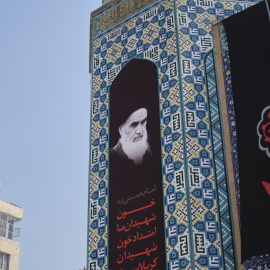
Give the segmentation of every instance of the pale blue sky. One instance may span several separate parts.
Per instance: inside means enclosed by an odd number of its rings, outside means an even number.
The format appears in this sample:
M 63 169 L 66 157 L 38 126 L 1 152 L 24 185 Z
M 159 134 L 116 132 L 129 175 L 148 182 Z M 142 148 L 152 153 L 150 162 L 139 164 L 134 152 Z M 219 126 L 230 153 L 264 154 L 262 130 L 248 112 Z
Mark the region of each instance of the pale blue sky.
M 20 270 L 71 270 L 83 268 L 86 264 L 87 228 L 87 204 L 90 108 L 90 76 L 88 72 L 89 32 L 90 13 L 102 5 L 100 0 L 0 0 L 0 179 L 2 183 L 2 191 L 0 199 L 16 204 L 24 208 L 24 218 L 22 224 Z

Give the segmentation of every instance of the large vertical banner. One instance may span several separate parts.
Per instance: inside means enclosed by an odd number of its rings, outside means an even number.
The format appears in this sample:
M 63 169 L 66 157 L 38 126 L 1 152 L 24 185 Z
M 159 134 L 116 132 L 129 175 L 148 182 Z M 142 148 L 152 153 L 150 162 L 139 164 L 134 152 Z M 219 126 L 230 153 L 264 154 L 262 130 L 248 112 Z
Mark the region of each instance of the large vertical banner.
M 269 131 L 270 119 L 270 23 L 265 2 L 261 2 L 253 7 L 242 12 L 223 21 L 226 32 L 228 43 L 231 67 L 232 85 L 234 103 L 239 161 L 241 225 L 242 261 L 256 255 L 263 255 L 270 252 L 270 194 L 269 190 L 270 182 L 270 157 L 269 153 L 270 145 L 270 133 Z
M 160 129 L 159 105 L 158 76 L 156 65 L 148 60 L 133 59 L 123 68 L 113 82 L 110 91 L 110 111 L 109 140 L 110 145 L 109 196 L 109 269 L 166 269 L 165 244 L 162 175 Z

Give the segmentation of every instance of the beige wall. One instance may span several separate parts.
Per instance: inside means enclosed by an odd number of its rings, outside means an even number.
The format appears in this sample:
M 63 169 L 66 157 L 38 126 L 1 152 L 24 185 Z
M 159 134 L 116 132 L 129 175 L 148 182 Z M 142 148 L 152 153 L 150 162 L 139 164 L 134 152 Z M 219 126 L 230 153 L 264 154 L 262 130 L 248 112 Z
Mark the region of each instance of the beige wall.
M 23 218 L 23 208 L 17 206 L 13 204 L 5 202 L 5 201 L 0 200 L 0 211 L 16 218 L 21 219 Z
M 20 247 L 20 243 L 13 241 L 3 237 L 0 237 L 0 252 L 5 253 L 10 255 L 9 264 L 9 270 L 18 270 L 19 268 L 19 263 Z M 23 218 L 23 208 L 17 206 L 13 204 L 0 200 L 0 211 L 7 214 L 20 220 Z
M 19 268 L 19 263 L 20 247 L 20 243 L 1 237 L 0 238 L 0 252 L 2 252 L 10 255 L 9 268 L 9 270 L 18 270 Z

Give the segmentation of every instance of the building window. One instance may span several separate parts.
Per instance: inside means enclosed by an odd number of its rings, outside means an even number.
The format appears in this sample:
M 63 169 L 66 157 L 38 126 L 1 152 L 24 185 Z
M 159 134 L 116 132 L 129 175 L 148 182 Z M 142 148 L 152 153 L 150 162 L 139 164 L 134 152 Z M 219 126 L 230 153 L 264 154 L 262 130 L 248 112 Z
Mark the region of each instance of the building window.
M 3 237 L 11 240 L 18 241 L 18 239 L 20 235 L 20 220 L 5 213 L 1 212 L 0 213 L 0 237 Z M 0 270 L 2 270 L 1 267 Z
M 7 254 L 0 252 L 0 270 L 8 270 L 9 268 L 9 257 L 11 257 Z
M 4 213 L 1 213 L 0 211 L 0 236 L 5 237 L 6 237 L 6 233 L 7 221 L 7 217 L 8 215 Z

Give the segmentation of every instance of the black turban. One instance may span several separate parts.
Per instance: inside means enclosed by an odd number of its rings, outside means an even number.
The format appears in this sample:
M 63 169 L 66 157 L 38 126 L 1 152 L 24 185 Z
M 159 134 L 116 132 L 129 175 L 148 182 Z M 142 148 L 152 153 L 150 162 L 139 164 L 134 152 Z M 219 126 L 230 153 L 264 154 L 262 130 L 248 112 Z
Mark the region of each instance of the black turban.
M 153 106 L 153 101 L 157 98 L 158 80 L 157 68 L 155 64 L 147 60 L 137 59 L 133 59 L 122 69 L 114 80 L 110 88 L 110 147 L 114 147 L 118 140 L 120 135 L 118 130 L 119 128 L 133 112 L 141 108 L 146 108 L 148 112 L 148 119 L 151 119 L 151 109 Z

